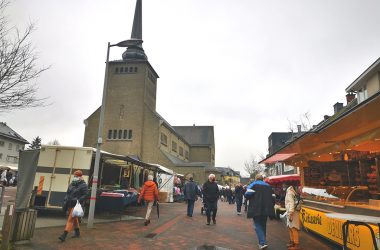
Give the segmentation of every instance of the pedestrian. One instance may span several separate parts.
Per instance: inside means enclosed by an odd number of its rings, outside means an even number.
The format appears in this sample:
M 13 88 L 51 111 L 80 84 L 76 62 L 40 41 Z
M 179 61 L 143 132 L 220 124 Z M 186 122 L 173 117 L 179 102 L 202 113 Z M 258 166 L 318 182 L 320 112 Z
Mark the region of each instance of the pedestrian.
M 244 212 L 247 212 L 248 204 L 247 197 L 246 199 L 245 194 L 247 190 L 247 186 L 245 184 L 243 187 L 243 200 L 244 208 Z
M 251 183 L 247 188 L 246 196 L 249 198 L 248 216 L 253 218 L 254 227 L 259 241 L 259 249 L 266 249 L 268 246 L 266 239 L 266 225 L 268 216 L 273 219 L 275 215 L 274 210 L 275 200 L 273 191 L 270 185 L 263 181 L 263 177 L 261 174 L 257 174 L 254 182 Z
M 210 225 L 211 217 L 211 213 L 212 211 L 212 216 L 213 224 L 216 224 L 217 204 L 217 203 L 219 196 L 219 190 L 218 186 L 216 182 L 215 176 L 214 174 L 210 174 L 208 178 L 208 181 L 205 182 L 203 186 L 203 198 L 206 205 L 206 211 L 207 221 L 206 225 Z
M 237 210 L 237 215 L 241 215 L 241 209 L 243 201 L 243 188 L 241 183 L 239 183 L 235 188 L 235 192 L 234 190 L 235 195 Z
M 75 207 L 78 201 L 81 205 L 83 207 L 88 194 L 88 187 L 83 179 L 81 170 L 75 170 L 73 178 L 71 183 L 69 186 L 64 199 L 63 210 L 64 208 L 65 213 L 68 212 L 68 217 L 66 225 L 63 234 L 59 238 L 60 242 L 64 242 L 68 234 L 74 229 L 75 233 L 73 237 L 78 238 L 80 237 L 80 233 L 79 220 L 77 217 L 72 217 L 73 208 Z
M 0 182 L 5 186 L 7 186 L 7 177 L 6 179 L 7 174 L 7 170 L 6 169 L 1 173 Z
M 226 192 L 227 200 L 229 204 L 232 204 L 232 191 L 230 187 L 228 185 L 226 188 Z
M 287 245 L 288 249 L 291 250 L 300 250 L 299 243 L 299 235 L 300 225 L 299 212 L 297 208 L 299 204 L 298 194 L 297 193 L 294 187 L 288 183 L 284 183 L 284 188 L 286 188 L 285 205 L 287 217 L 287 225 L 289 233 L 290 239 L 289 243 Z
M 197 196 L 199 193 L 198 188 L 196 184 L 193 180 L 193 177 L 190 177 L 189 180 L 190 181 L 186 183 L 184 187 L 184 193 L 185 199 L 187 202 L 187 215 L 188 217 L 192 217 L 193 214 L 194 204 L 197 198 Z
M 153 177 L 152 175 L 148 175 L 148 179 L 144 184 L 143 188 L 141 189 L 140 194 L 138 199 L 138 203 L 140 204 L 142 199 L 147 203 L 147 210 L 145 218 L 144 225 L 147 226 L 150 222 L 150 217 L 152 209 L 154 202 L 159 200 L 158 197 L 158 190 L 156 185 L 154 181 L 153 182 Z

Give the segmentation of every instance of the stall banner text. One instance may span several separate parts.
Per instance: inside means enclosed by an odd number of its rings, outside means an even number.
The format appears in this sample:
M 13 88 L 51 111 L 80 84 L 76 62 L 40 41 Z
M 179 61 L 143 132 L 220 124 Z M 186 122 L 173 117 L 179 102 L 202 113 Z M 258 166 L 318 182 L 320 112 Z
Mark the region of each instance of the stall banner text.
M 343 246 L 343 239 L 342 224 L 346 221 L 336 219 L 328 218 L 324 212 L 303 207 L 300 212 L 300 219 L 304 227 L 317 233 Z M 371 234 L 368 228 L 361 226 L 350 225 L 348 231 L 347 246 L 351 249 L 373 249 L 373 246 Z M 374 231 L 377 238 L 377 242 L 379 242 L 379 231 L 377 226 L 371 224 L 371 226 Z

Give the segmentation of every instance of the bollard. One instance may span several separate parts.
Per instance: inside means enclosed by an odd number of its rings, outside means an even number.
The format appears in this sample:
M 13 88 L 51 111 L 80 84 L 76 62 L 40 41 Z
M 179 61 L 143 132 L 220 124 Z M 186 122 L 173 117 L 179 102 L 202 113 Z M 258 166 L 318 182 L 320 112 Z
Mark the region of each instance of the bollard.
M 1 213 L 3 202 L 3 200 L 5 192 L 5 187 L 4 185 L 0 185 L 1 190 L 0 199 L 0 215 Z

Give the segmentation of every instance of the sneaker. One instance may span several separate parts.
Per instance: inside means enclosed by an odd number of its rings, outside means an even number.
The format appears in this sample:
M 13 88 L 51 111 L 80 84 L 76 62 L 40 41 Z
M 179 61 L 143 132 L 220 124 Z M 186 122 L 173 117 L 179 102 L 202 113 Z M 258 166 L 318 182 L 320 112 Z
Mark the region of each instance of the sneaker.
M 237 212 L 237 215 L 241 215 L 241 212 Z
M 262 250 L 260 249 L 265 249 L 269 246 L 267 244 L 261 245 L 259 243 L 259 249 Z

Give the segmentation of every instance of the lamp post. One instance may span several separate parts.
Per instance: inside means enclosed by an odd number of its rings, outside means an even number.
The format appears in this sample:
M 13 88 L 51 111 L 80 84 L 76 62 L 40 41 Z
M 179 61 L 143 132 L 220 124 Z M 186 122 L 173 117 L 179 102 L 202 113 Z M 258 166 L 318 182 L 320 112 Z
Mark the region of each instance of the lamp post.
M 111 45 L 108 41 L 107 50 L 106 62 L 105 73 L 104 84 L 103 89 L 102 102 L 99 121 L 98 133 L 96 150 L 96 154 L 93 174 L 92 185 L 91 190 L 90 203 L 88 219 L 87 228 L 93 228 L 93 225 L 95 208 L 97 189 L 98 179 L 101 148 L 102 141 L 102 137 L 104 118 L 105 107 L 108 79 L 109 57 L 110 47 L 128 47 L 130 44 L 129 40 L 125 40 L 120 42 L 116 44 Z

